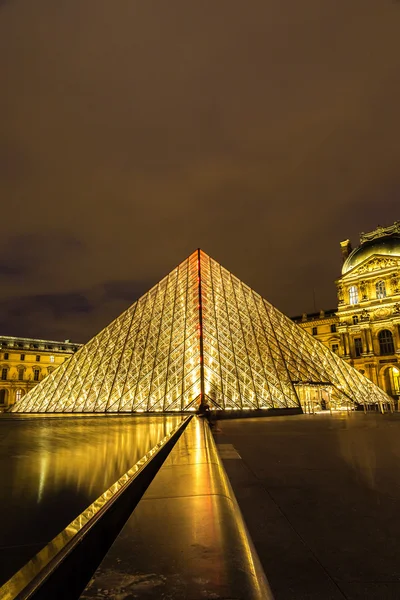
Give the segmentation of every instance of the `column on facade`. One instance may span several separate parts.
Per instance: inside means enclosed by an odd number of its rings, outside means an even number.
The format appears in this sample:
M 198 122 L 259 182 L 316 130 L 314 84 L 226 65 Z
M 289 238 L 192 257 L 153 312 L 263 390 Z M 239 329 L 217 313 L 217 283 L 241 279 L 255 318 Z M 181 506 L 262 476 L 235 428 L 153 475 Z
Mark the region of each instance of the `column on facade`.
M 346 356 L 347 354 L 346 342 L 345 333 L 343 332 L 341 333 L 340 334 L 340 339 L 341 347 L 343 352 L 343 356 Z
M 371 332 L 369 327 L 365 327 L 362 331 L 363 339 L 363 346 L 365 347 L 365 351 L 368 355 L 369 354 L 373 353 L 373 349 Z
M 340 337 L 341 347 L 343 351 L 343 357 L 345 358 L 349 358 L 350 356 L 350 341 L 349 334 L 347 331 L 344 331 L 340 332 Z
M 350 340 L 349 333 L 346 331 L 344 335 L 345 336 L 346 352 L 345 356 L 348 357 L 352 356 L 351 355 Z
M 368 344 L 367 333 L 365 329 L 361 329 L 362 343 L 362 353 L 364 354 L 369 352 L 368 348 Z
M 373 354 L 374 354 L 373 342 L 371 329 L 369 326 L 367 330 L 366 329 L 366 334 L 368 342 L 368 353 Z

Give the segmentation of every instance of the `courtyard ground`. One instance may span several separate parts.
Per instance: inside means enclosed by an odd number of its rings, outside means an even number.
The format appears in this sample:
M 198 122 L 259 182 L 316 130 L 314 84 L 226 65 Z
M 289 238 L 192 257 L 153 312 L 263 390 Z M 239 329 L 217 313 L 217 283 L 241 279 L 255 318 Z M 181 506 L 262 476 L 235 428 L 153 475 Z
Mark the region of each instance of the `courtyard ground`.
M 228 475 L 276 600 L 394 600 L 400 597 L 400 414 L 352 413 L 325 414 L 219 421 L 215 437 Z

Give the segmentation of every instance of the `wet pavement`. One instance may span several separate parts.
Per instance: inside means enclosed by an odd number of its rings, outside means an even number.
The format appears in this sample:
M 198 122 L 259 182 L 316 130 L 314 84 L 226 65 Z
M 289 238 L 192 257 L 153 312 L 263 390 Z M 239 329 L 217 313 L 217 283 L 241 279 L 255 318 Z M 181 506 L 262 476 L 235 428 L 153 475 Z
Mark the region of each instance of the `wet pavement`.
M 203 419 L 194 417 L 185 430 L 110 549 L 81 597 L 87 600 L 127 599 L 140 598 L 186 600 L 218 599 L 272 600 L 267 582 L 245 527 L 207 424 Z
M 0 418 L 0 585 L 7 581 L 10 577 L 145 454 L 151 448 L 180 422 L 181 416 L 98 416 L 94 417 L 5 415 Z
M 222 432 L 214 434 L 225 468 L 276 600 L 394 600 L 400 598 L 400 553 L 398 542 L 400 535 L 400 414 L 346 413 L 331 416 L 327 414 L 224 421 L 217 423 Z

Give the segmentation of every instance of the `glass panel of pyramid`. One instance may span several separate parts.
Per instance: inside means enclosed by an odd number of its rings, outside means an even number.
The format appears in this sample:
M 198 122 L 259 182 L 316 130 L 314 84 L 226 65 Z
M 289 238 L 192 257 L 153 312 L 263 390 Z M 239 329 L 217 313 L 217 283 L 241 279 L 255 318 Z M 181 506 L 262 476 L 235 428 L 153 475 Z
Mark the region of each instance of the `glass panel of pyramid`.
M 60 412 L 67 413 L 185 411 L 196 410 L 203 396 L 214 408 L 227 410 L 284 408 L 299 407 L 298 384 L 329 384 L 349 400 L 358 404 L 390 401 L 386 394 L 360 373 L 289 319 L 201 250 L 195 252 L 17 403 L 13 407 L 13 412 Z

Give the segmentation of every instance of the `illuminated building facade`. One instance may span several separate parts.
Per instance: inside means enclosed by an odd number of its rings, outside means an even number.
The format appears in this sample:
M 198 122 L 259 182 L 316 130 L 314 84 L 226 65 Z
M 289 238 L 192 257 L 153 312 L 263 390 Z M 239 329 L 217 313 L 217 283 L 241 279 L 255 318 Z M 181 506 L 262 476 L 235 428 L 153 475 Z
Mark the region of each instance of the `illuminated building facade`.
M 297 325 L 205 253 L 199 250 L 190 256 L 28 394 L 13 406 L 13 412 L 111 413 L 191 411 L 206 403 L 219 410 L 235 410 L 300 408 L 310 404 L 311 396 L 326 404 L 351 402 L 358 404 L 386 403 L 389 399 L 379 388 Z
M 317 339 L 321 341 L 332 351 L 337 353 L 347 362 L 397 400 L 400 395 L 400 221 L 389 227 L 379 227 L 374 231 L 360 235 L 360 245 L 353 250 L 349 240 L 341 242 L 343 259 L 342 276 L 336 281 L 338 296 L 338 309 L 297 317 L 292 319 Z
M 0 336 L 0 411 L 6 410 L 21 398 L 46 377 L 75 352 L 82 344 L 72 344 L 69 340 L 63 342 L 16 337 Z

